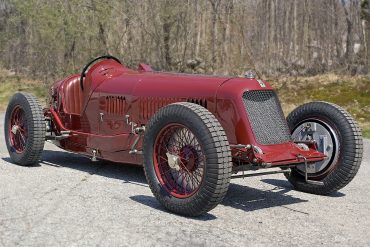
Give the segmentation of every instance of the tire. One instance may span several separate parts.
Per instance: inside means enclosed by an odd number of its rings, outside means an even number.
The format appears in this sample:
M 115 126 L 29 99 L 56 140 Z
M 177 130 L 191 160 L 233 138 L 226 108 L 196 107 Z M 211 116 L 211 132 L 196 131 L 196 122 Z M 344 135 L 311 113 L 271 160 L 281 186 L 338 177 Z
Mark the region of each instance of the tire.
M 324 182 L 321 184 L 310 184 L 305 182 L 304 175 L 297 167 L 291 170 L 286 176 L 290 183 L 298 190 L 314 194 L 327 195 L 337 191 L 344 187 L 354 178 L 358 171 L 361 163 L 363 151 L 363 144 L 361 131 L 354 119 L 343 109 L 337 105 L 325 102 L 312 102 L 300 106 L 288 115 L 287 121 L 292 133 L 293 140 L 295 131 L 297 133 L 304 124 L 308 124 L 316 123 L 315 127 L 317 131 L 322 131 L 329 135 L 323 135 L 319 139 L 325 138 L 325 142 L 332 142 L 332 145 L 328 145 L 325 149 L 327 152 L 328 160 L 314 164 L 315 169 L 322 169 L 308 174 L 308 179 Z M 324 142 L 316 139 L 318 147 L 322 146 Z M 318 167 L 321 163 L 322 167 Z
M 10 100 L 6 111 L 4 127 L 6 144 L 10 157 L 12 162 L 19 165 L 28 166 L 36 164 L 40 158 L 44 147 L 46 126 L 45 125 L 43 111 L 37 99 L 32 94 L 20 92 L 14 95 Z
M 230 146 L 223 128 L 215 117 L 204 107 L 191 103 L 174 103 L 162 108 L 151 118 L 146 129 L 143 148 L 144 152 L 144 170 L 149 185 L 154 195 L 161 204 L 170 211 L 181 215 L 193 217 L 203 214 L 217 206 L 223 199 L 227 192 L 229 186 L 232 168 Z

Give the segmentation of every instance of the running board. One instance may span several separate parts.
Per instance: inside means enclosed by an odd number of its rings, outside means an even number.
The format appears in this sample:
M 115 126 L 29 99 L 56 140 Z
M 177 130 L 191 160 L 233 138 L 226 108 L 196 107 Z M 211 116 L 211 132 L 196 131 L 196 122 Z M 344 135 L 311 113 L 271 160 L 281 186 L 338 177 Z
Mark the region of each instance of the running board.
M 290 171 L 290 169 L 285 169 L 287 170 L 271 171 L 267 172 L 263 172 L 247 174 L 237 175 L 231 176 L 231 179 L 239 178 L 250 177 L 259 176 L 275 174 L 285 173 L 289 173 Z

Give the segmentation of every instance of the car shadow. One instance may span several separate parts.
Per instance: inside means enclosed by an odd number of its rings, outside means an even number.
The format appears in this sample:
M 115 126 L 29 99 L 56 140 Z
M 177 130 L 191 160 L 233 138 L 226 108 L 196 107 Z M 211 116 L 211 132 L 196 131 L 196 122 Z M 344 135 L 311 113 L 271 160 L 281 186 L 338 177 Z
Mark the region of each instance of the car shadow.
M 101 161 L 93 162 L 88 158 L 77 154 L 60 151 L 44 150 L 40 164 L 56 167 L 65 167 L 85 172 L 96 175 L 120 180 L 124 183 L 134 184 L 138 186 L 142 186 L 149 187 L 146 180 L 142 167 L 139 166 L 125 165 L 107 161 Z M 292 205 L 292 204 L 303 203 L 308 201 L 286 194 L 293 188 L 288 181 L 275 179 L 261 179 L 262 182 L 275 186 L 272 190 L 262 190 L 234 183 L 231 183 L 228 192 L 221 205 L 230 207 L 248 212 L 276 207 Z M 164 209 L 153 196 L 140 195 L 130 197 L 132 200 L 147 206 L 165 212 L 169 212 Z M 201 220 L 211 220 L 217 218 L 211 214 L 207 214 L 196 219 Z M 11 161 L 7 158 L 2 158 L 8 162 Z M 339 193 L 335 196 L 343 196 L 343 194 Z
M 288 194 L 286 194 L 294 188 L 276 186 L 272 189 L 268 190 L 262 190 L 238 184 L 234 183 L 231 183 L 227 194 L 225 198 L 221 204 L 227 206 L 242 210 L 248 212 L 270 208 L 277 207 L 285 207 L 294 204 L 307 202 L 308 201 L 293 196 Z
M 282 180 L 278 179 L 261 179 L 261 183 L 262 182 L 278 187 L 279 187 L 283 189 L 292 190 L 294 189 L 290 182 L 285 179 Z M 324 195 L 327 197 L 341 197 L 345 196 L 345 194 L 341 192 L 338 191 L 328 195 Z M 319 196 L 321 195 L 316 195 Z
M 122 180 L 123 183 L 128 183 L 140 186 L 149 187 L 146 181 L 145 175 L 142 167 L 134 165 L 116 163 L 108 161 L 101 161 L 93 162 L 88 158 L 77 154 L 60 151 L 44 150 L 40 164 L 56 167 L 64 167 L 74 169 L 91 174 Z M 130 199 L 141 204 L 166 213 L 171 213 L 164 208 L 155 198 L 154 196 L 140 195 L 135 196 L 131 196 Z M 216 217 L 209 213 L 203 215 L 194 219 L 202 221 L 206 221 L 216 219 Z
M 167 210 L 156 200 L 154 196 L 140 195 L 136 195 L 138 196 L 131 196 L 130 199 L 134 201 L 142 204 L 149 207 L 154 209 L 159 210 L 166 213 L 172 213 Z M 181 217 L 188 218 L 190 218 L 201 221 L 207 221 L 217 219 L 217 217 L 212 214 L 208 213 L 206 213 L 202 215 L 197 217 L 190 217 L 178 215 Z
M 32 168 L 33 167 L 38 167 L 42 166 L 38 163 L 32 165 L 26 166 L 24 166 L 12 163 L 11 159 L 8 157 L 2 157 L 1 159 L 6 162 L 9 163 L 13 164 L 11 165 L 15 165 L 19 166 Z
M 128 183 L 133 184 L 140 186 L 149 187 L 146 180 L 143 170 L 141 166 L 127 164 L 123 165 L 118 163 L 108 161 L 104 161 L 100 160 L 93 162 L 87 157 L 76 154 L 63 151 L 44 150 L 43 153 L 40 164 L 43 165 L 47 165 L 55 167 L 64 167 L 81 171 L 93 175 L 97 175 L 120 180 L 124 183 Z

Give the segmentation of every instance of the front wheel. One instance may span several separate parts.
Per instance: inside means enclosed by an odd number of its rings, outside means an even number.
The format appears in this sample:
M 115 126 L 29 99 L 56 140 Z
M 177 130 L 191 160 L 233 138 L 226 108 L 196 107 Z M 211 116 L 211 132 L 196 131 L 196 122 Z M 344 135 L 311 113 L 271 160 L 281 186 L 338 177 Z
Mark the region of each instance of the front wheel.
M 162 108 L 153 117 L 148 124 L 144 139 L 144 168 L 146 177 L 153 194 L 161 204 L 169 210 L 178 214 L 189 216 L 198 216 L 212 209 L 220 203 L 226 194 L 229 185 L 231 173 L 231 150 L 225 132 L 216 118 L 205 107 L 190 103 L 175 103 Z
M 363 150 L 362 134 L 357 124 L 350 114 L 337 105 L 325 102 L 312 102 L 300 106 L 288 115 L 287 120 L 289 126 L 292 132 L 292 137 L 294 141 L 315 141 L 319 151 L 326 155 L 327 159 L 317 163 L 310 164 L 307 171 L 309 180 L 314 180 L 324 182 L 321 184 L 314 184 L 306 183 L 304 177 L 305 169 L 304 165 L 300 165 L 291 170 L 290 174 L 286 174 L 288 179 L 296 189 L 309 193 L 326 195 L 339 190 L 348 184 L 356 175 L 360 166 L 362 158 Z
M 6 145 L 12 162 L 21 165 L 27 166 L 32 165 L 38 162 L 41 156 L 43 150 L 45 138 L 45 128 L 46 128 L 42 109 L 37 99 L 33 95 L 26 93 L 16 93 L 10 100 L 6 111 L 4 127 Z

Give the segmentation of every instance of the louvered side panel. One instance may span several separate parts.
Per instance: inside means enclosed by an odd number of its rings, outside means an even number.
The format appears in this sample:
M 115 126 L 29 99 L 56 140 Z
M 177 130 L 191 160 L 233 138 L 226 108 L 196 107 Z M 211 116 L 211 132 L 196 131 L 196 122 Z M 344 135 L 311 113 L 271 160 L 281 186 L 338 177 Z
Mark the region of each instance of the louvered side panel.
M 106 99 L 106 111 L 108 114 L 117 115 L 123 115 L 125 110 L 125 97 L 117 96 L 107 96 Z

